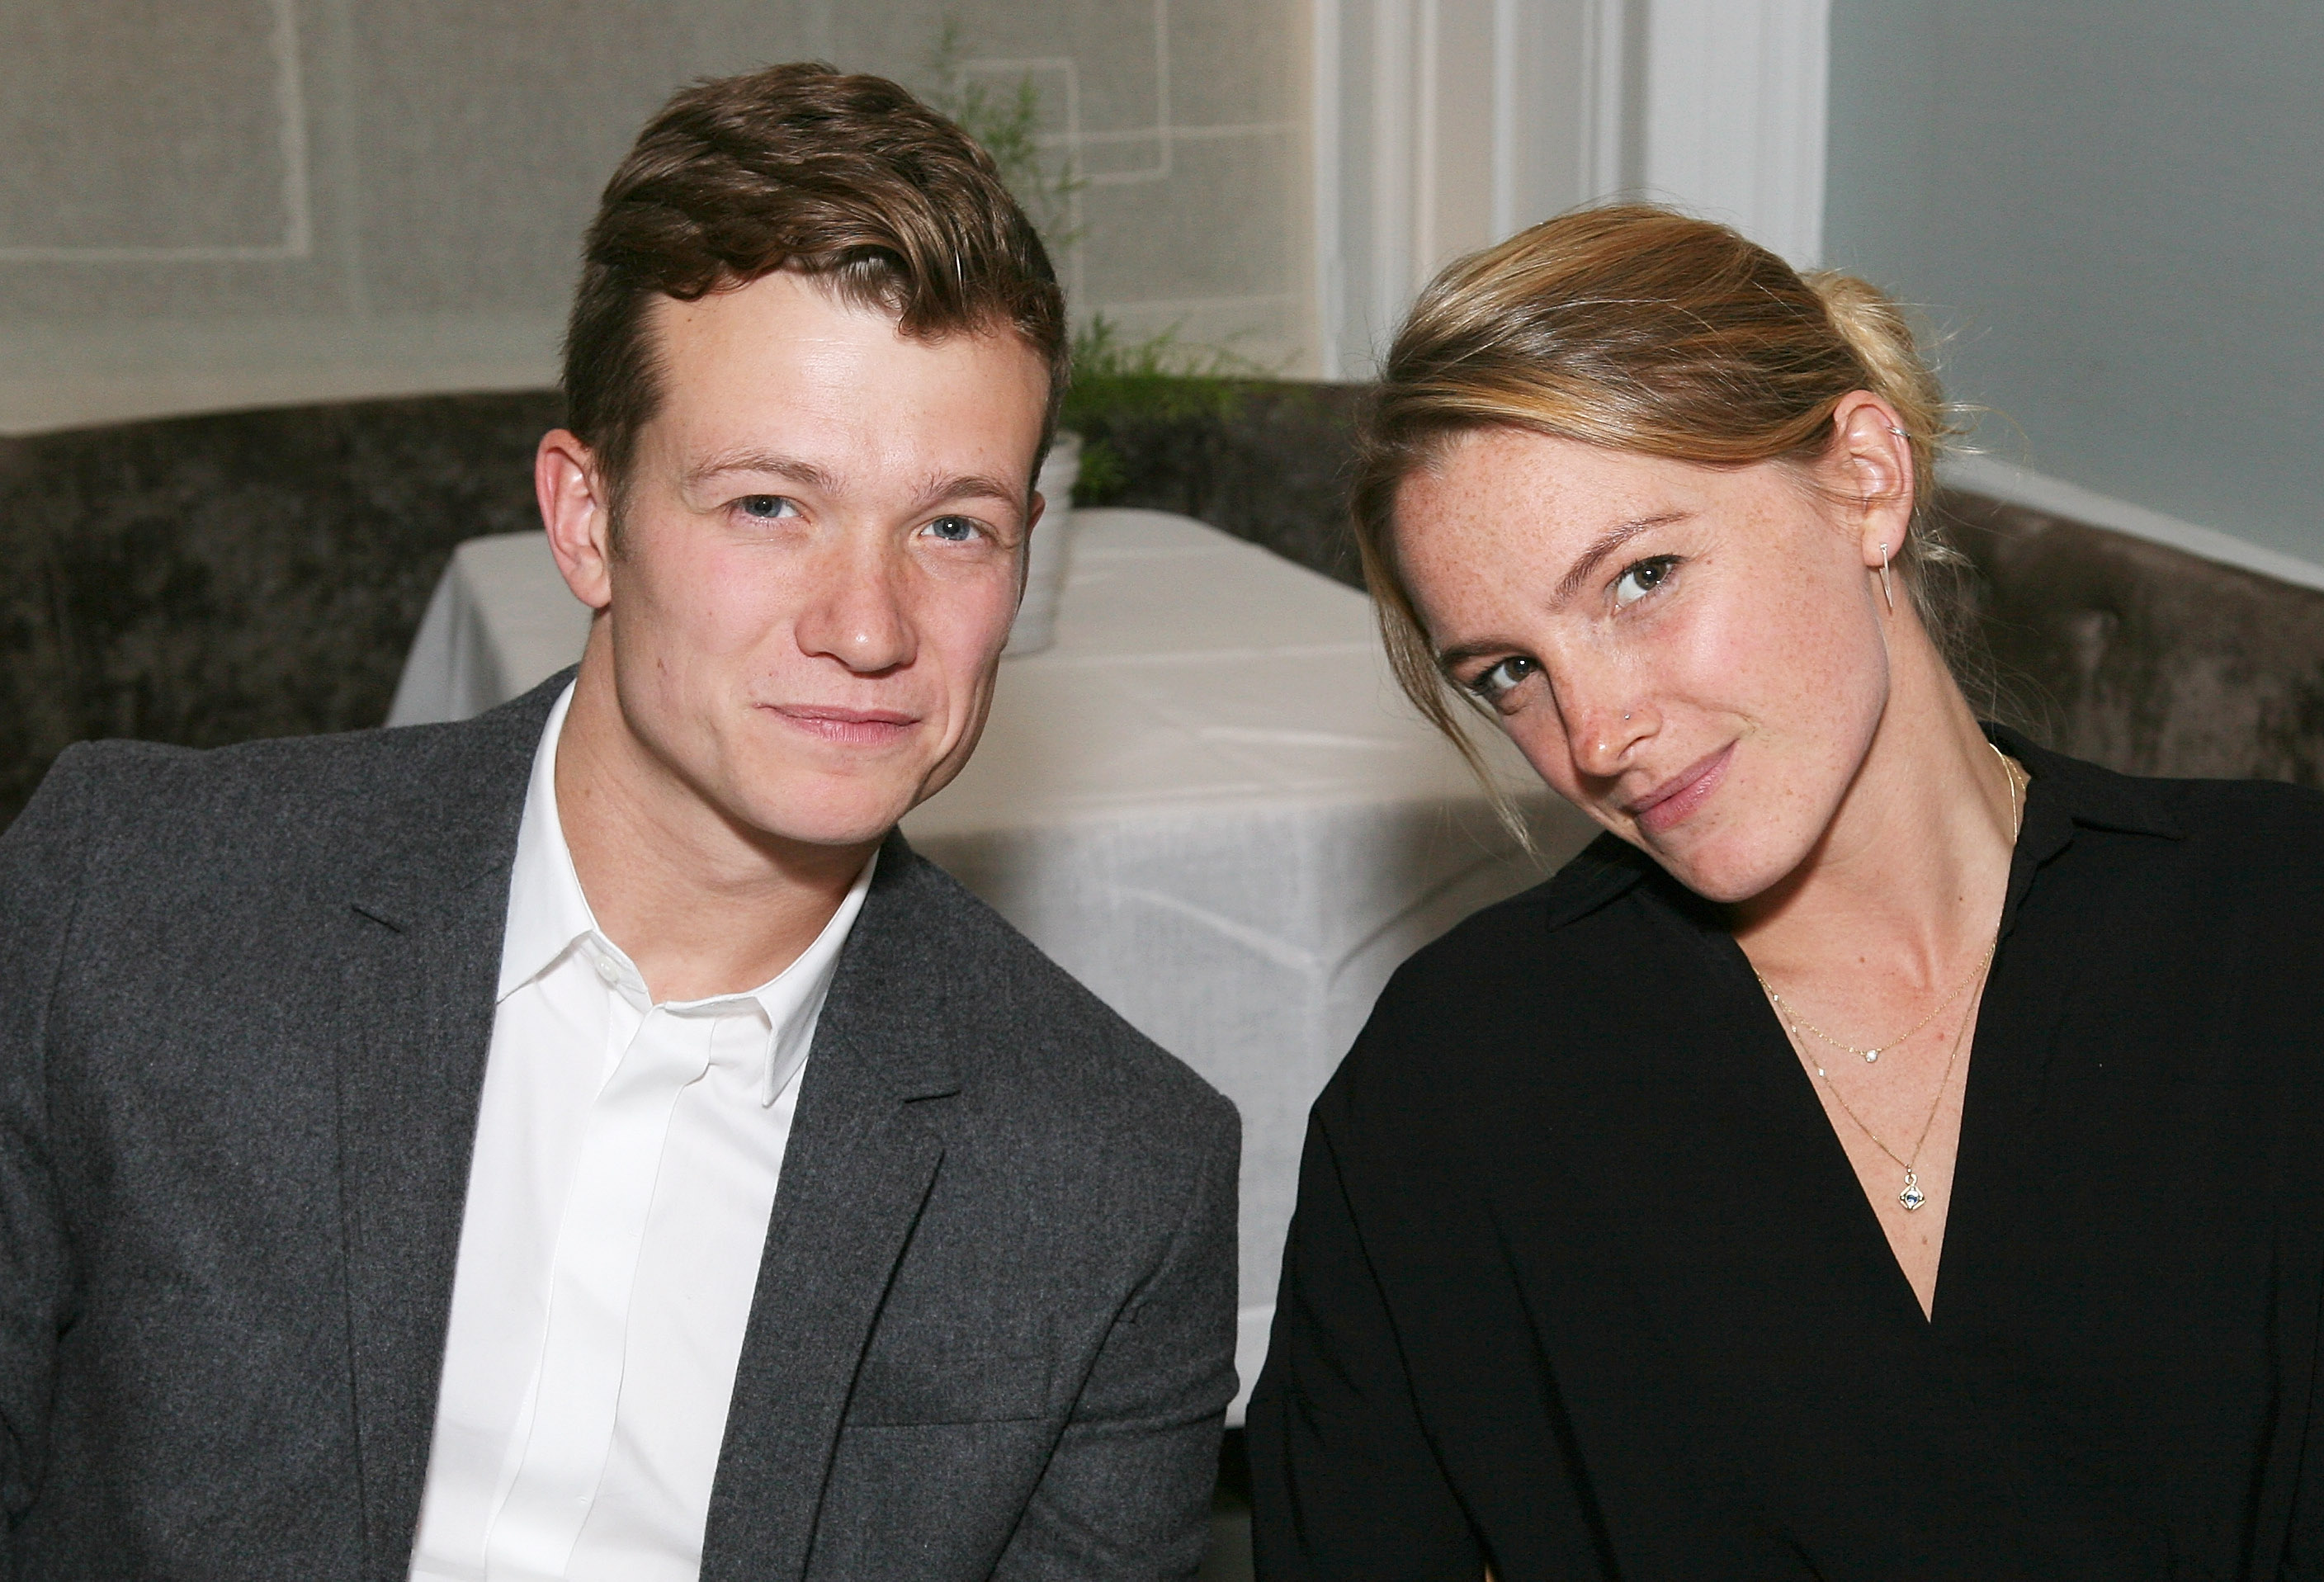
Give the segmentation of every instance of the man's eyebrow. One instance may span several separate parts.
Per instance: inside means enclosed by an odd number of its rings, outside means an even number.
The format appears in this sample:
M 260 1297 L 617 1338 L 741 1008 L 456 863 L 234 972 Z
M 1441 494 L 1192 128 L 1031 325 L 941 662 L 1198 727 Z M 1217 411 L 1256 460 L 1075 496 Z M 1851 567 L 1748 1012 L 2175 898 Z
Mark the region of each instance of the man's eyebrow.
M 1028 503 L 1029 489 L 1024 484 L 1013 484 L 988 474 L 965 474 L 934 482 L 922 492 L 922 499 L 928 503 L 980 498 L 990 498 L 1022 507 Z
M 770 452 L 745 449 L 717 454 L 691 467 L 684 475 L 684 484 L 690 489 L 733 474 L 762 474 L 786 478 L 810 488 L 829 491 L 835 487 L 835 477 L 825 469 L 811 462 Z
M 1553 604 L 1563 605 L 1579 593 L 1602 562 L 1628 540 L 1650 529 L 1684 520 L 1694 513 L 1682 510 L 1634 519 L 1617 524 L 1586 547 L 1557 585 L 1552 596 Z
M 714 455 L 686 473 L 685 484 L 691 490 L 736 474 L 765 474 L 786 479 L 825 493 L 837 492 L 837 478 L 828 469 L 803 459 L 757 450 L 742 450 Z M 1027 491 L 986 474 L 964 474 L 933 478 L 919 491 L 918 498 L 923 506 L 957 500 L 988 498 L 1022 506 Z

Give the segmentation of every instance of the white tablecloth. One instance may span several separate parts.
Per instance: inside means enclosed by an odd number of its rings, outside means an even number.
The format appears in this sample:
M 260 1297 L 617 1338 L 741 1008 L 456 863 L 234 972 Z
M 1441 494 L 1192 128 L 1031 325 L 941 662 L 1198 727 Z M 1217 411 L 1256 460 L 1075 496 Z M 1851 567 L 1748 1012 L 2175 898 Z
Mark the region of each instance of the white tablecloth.
M 1075 511 L 1072 568 L 1053 648 L 1004 662 L 992 714 L 977 754 L 958 781 L 906 820 L 906 833 L 1142 1031 L 1192 1065 L 1239 1105 L 1244 1120 L 1240 1367 L 1246 1397 L 1264 1351 L 1307 1108 L 1358 1030 L 1386 977 L 1406 956 L 1471 911 L 1537 881 L 1545 868 L 1516 853 L 1457 756 L 1408 708 L 1387 672 L 1367 601 L 1357 593 L 1188 519 L 1144 510 Z M 461 717 L 513 695 L 577 657 L 587 618 L 559 581 L 540 534 L 477 539 L 461 547 L 435 596 L 400 687 L 391 723 Z M 1580 848 L 1591 828 L 1563 805 L 1537 794 L 1526 801 L 1550 867 Z M 1496 754 L 1514 784 L 1526 777 L 1512 753 Z

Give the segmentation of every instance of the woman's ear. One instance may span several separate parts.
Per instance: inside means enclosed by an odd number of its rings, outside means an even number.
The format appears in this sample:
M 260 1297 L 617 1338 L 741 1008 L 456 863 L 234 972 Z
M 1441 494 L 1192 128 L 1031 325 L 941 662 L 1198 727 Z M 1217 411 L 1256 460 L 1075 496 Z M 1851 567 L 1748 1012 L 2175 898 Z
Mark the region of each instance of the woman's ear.
M 1867 391 L 1856 391 L 1842 398 L 1833 412 L 1831 441 L 1824 460 L 1825 483 L 1834 499 L 1846 502 L 1853 516 L 1867 568 L 1877 567 L 1902 553 L 1910 525 L 1917 481 L 1912 446 L 1897 413 L 1886 401 Z

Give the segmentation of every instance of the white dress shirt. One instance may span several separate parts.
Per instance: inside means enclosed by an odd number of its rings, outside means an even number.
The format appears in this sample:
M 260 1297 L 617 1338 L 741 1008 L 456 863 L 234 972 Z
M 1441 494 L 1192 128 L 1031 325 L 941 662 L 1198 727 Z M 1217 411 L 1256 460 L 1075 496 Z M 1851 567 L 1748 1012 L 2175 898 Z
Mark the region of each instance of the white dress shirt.
M 413 1582 L 696 1582 L 708 1502 L 763 1244 L 813 1031 L 842 947 L 871 883 L 870 863 L 814 944 L 775 980 L 748 993 L 654 1005 L 633 962 L 599 931 L 575 871 L 556 805 L 554 759 L 571 688 L 552 710 L 535 757 L 515 852 L 493 1028 L 461 1233 L 442 1382 L 410 1577 Z

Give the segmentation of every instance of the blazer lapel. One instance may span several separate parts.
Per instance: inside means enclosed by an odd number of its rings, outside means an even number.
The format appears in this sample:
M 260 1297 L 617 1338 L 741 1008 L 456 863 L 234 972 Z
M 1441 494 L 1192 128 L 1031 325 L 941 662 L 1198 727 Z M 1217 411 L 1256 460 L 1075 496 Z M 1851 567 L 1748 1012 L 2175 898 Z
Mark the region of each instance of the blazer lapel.
M 475 1124 L 492 1033 L 510 869 L 533 750 L 563 676 L 530 695 L 438 740 L 447 750 L 420 776 L 425 793 L 383 821 L 381 845 L 388 854 L 357 884 L 350 899 L 355 939 L 345 1003 L 355 1022 L 338 1045 L 339 1174 L 346 1263 L 350 1354 L 364 1523 L 365 1575 L 374 1582 L 400 1582 L 407 1575 L 429 1457 Z
M 943 1040 L 945 988 L 925 929 L 927 907 L 941 883 L 898 836 L 891 836 L 835 978 L 807 1064 L 741 1357 L 705 1537 L 703 1582 L 803 1577 L 826 1476 L 858 1367 L 890 1280 L 940 1170 L 943 1140 L 914 1110 L 921 1102 L 956 1093 L 960 1085 Z

